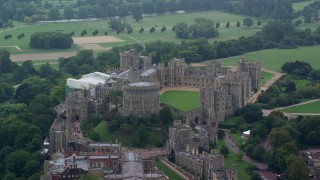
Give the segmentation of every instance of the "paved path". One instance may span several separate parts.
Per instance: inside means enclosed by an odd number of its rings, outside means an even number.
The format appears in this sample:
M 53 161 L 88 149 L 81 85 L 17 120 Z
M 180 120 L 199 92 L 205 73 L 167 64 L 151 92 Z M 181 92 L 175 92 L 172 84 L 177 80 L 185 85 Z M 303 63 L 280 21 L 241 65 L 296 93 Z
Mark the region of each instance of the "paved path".
M 260 91 L 256 92 L 249 100 L 250 103 L 255 103 L 262 92 L 262 91 L 266 91 L 269 87 L 283 76 L 283 74 L 266 68 L 261 68 L 261 70 L 265 71 L 274 75 L 273 77 L 262 86 Z
M 11 54 L 10 56 L 11 60 L 16 62 L 18 61 L 35 60 L 55 60 L 61 58 L 59 57 L 63 57 L 66 58 L 71 57 L 76 55 L 76 52 L 54 52 L 52 53 L 40 53 L 22 54 Z
M 316 99 L 315 99 L 307 101 L 292 105 L 288 106 L 282 107 L 271 109 L 265 109 L 261 110 L 263 111 L 263 116 L 268 116 L 272 111 L 285 109 L 288 108 L 302 105 L 307 104 L 314 102 L 320 101 L 320 98 Z M 305 115 L 320 116 L 320 113 L 289 113 L 283 112 L 285 116 L 291 117 L 295 117 L 299 115 Z
M 196 179 L 193 175 L 185 171 L 176 165 L 163 158 L 159 160 L 161 161 L 161 162 L 170 169 L 176 173 L 181 177 L 186 180 L 191 180 Z
M 276 180 L 276 178 L 272 172 L 266 168 L 268 168 L 269 167 L 265 164 L 260 162 L 257 162 L 253 160 L 246 155 L 244 155 L 243 160 L 255 166 L 259 169 L 259 172 L 262 177 L 267 180 Z M 228 146 L 231 151 L 235 153 L 239 152 L 239 149 L 235 143 L 232 139 L 227 133 L 224 138 L 224 139 Z

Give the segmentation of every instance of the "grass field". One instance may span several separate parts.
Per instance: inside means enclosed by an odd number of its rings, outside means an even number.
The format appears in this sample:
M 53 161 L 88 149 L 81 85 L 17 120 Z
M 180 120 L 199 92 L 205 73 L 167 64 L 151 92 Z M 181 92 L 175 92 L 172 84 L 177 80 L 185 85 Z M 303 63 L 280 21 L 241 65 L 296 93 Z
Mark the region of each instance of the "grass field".
M 167 104 L 183 111 L 187 111 L 198 108 L 199 106 L 199 92 L 185 91 L 168 91 L 166 92 L 160 96 L 160 102 Z
M 162 171 L 165 175 L 169 177 L 170 180 L 183 180 L 183 178 L 174 172 L 166 166 L 161 162 L 160 161 L 156 161 L 155 164 L 155 165 L 158 169 L 158 170 Z
M 242 58 L 249 61 L 256 61 L 261 62 L 262 66 L 276 71 L 281 71 L 281 66 L 286 62 L 290 62 L 298 60 L 303 61 L 310 63 L 313 68 L 315 69 L 319 69 L 320 67 L 320 63 L 319 59 L 320 55 L 320 46 L 318 45 L 319 46 L 300 47 L 296 49 L 276 49 L 262 50 L 241 55 L 227 58 L 221 59 L 222 65 L 228 66 L 229 65 L 234 65 Z
M 61 50 L 44 50 L 30 49 L 28 46 L 29 40 L 31 35 L 36 32 L 56 31 L 68 33 L 73 31 L 78 37 L 83 30 L 87 30 L 87 36 L 90 36 L 94 30 L 99 30 L 101 36 L 105 31 L 109 31 L 109 35 L 115 36 L 124 40 L 124 42 L 106 43 L 100 44 L 105 47 L 112 47 L 118 45 L 133 43 L 137 43 L 144 44 L 154 40 L 160 40 L 180 43 L 181 39 L 176 38 L 174 32 L 171 30 L 174 25 L 179 22 L 185 22 L 188 24 L 192 24 L 196 18 L 203 17 L 211 19 L 215 22 L 219 22 L 221 24 L 219 31 L 220 37 L 212 39 L 208 41 L 222 41 L 230 39 L 235 39 L 242 36 L 251 36 L 262 28 L 256 25 L 250 28 L 241 27 L 237 29 L 235 25 L 237 21 L 242 22 L 245 16 L 216 11 L 209 11 L 207 12 L 202 12 L 179 14 L 173 14 L 144 17 L 141 22 L 135 22 L 131 16 L 124 18 L 126 22 L 131 23 L 134 32 L 130 34 L 124 33 L 117 34 L 108 29 L 108 20 L 91 21 L 71 22 L 64 23 L 60 22 L 52 23 L 47 23 L 31 25 L 25 25 L 21 23 L 15 23 L 15 28 L 6 30 L 0 29 L 0 46 L 19 46 L 23 51 L 19 51 L 14 48 L 9 47 L 10 53 L 25 53 L 44 52 L 63 51 Z M 11 34 L 12 38 L 4 41 L 3 36 L 7 34 Z M 23 39 L 18 40 L 17 36 L 22 33 L 26 34 Z M 71 48 L 66 51 L 74 51 L 79 49 L 78 45 Z M 153 33 L 149 33 L 149 29 L 154 26 L 157 30 Z M 166 26 L 167 30 L 168 31 L 162 32 L 160 30 L 162 26 Z M 229 29 L 224 26 L 228 22 L 232 23 Z M 146 30 L 142 33 L 138 32 L 141 27 Z
M 129 132 L 125 133 L 118 131 L 113 132 L 109 132 L 108 128 L 106 126 L 105 121 L 101 122 L 94 128 L 94 131 L 98 133 L 100 135 L 101 141 L 107 141 L 107 142 L 118 140 L 125 146 L 133 146 L 134 143 L 138 141 L 138 131 Z M 163 141 L 161 132 L 148 132 L 149 134 L 149 142 L 154 145 L 158 143 L 162 143 Z
M 244 144 L 244 140 L 241 136 L 241 134 L 237 133 L 226 132 L 231 136 L 231 137 L 234 142 L 235 142 L 238 147 L 239 147 Z
M 288 108 L 281 110 L 288 113 L 320 113 L 320 101 L 315 101 L 317 102 L 314 102 L 298 106 Z
M 245 170 L 249 165 L 250 164 L 242 160 L 240 161 L 237 159 L 236 154 L 230 151 L 229 150 L 229 154 L 224 158 L 225 166 L 229 168 L 232 168 L 237 170 L 238 179 L 240 180 L 244 180 L 251 179 L 249 175 L 250 174 L 247 174 Z M 218 144 L 217 145 L 219 149 L 225 142 L 222 140 L 219 140 Z
M 273 74 L 262 70 L 261 73 L 261 86 L 262 86 L 274 76 Z
M 292 3 L 292 5 L 293 9 L 297 11 L 297 10 L 301 10 L 306 6 L 307 6 L 315 1 L 316 0 L 309 0 L 305 1 Z

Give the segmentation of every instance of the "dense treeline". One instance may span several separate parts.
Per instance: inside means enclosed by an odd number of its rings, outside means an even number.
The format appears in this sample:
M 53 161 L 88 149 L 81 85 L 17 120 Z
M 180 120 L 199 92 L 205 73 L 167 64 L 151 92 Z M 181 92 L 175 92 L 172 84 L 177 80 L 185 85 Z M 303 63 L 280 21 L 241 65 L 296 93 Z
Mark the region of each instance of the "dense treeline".
M 190 39 L 205 38 L 211 38 L 216 37 L 219 35 L 218 31 L 214 26 L 214 24 L 212 20 L 203 18 L 198 18 L 196 19 L 195 20 L 195 24 L 193 24 L 189 26 L 186 23 L 182 22 L 176 24 L 173 29 L 176 35 L 176 37 L 185 39 L 192 38 Z
M 269 23 L 262 28 L 262 30 L 255 35 L 250 37 L 240 37 L 239 39 L 210 43 L 205 39 L 198 39 L 194 41 L 183 41 L 180 45 L 172 43 L 158 41 L 145 44 L 145 54 L 150 54 L 155 62 L 167 61 L 174 57 L 178 57 L 185 58 L 187 62 L 197 62 L 210 59 L 219 58 L 223 58 L 242 54 L 263 49 L 280 48 L 296 48 L 297 46 L 316 45 L 320 44 L 320 26 L 312 33 L 310 29 L 302 30 L 297 30 L 295 26 L 291 22 L 283 21 L 277 21 Z
M 319 82 L 320 78 L 320 69 L 313 70 L 313 69 L 309 63 L 298 61 L 290 62 L 286 63 L 281 67 L 282 71 L 288 74 L 282 78 L 268 89 L 267 91 L 262 93 L 258 99 L 258 102 L 265 104 L 266 109 L 267 108 L 280 107 L 298 103 L 306 99 L 312 99 L 320 97 L 320 86 Z
M 59 82 L 63 78 L 61 73 L 55 70 L 48 64 L 42 65 L 39 70 L 35 70 L 31 61 L 26 61 L 20 66 L 10 61 L 8 50 L 0 50 L 0 60 L 1 68 L 0 79 L 1 83 L 0 88 L 0 161 L 0 179 L 22 179 L 35 180 L 40 178 L 40 169 L 44 159 L 47 158 L 41 152 L 42 143 L 48 133 L 50 127 L 56 115 L 52 106 L 62 101 L 64 94 L 64 85 Z
M 243 157 L 242 153 L 244 153 L 251 158 L 257 161 L 268 163 L 268 168 L 274 172 L 279 173 L 283 173 L 287 179 L 308 179 L 309 173 L 306 162 L 299 155 L 298 150 L 302 149 L 302 147 L 313 145 L 317 145 L 320 141 L 316 138 L 319 134 L 316 129 L 319 128 L 319 117 L 304 117 L 300 116 L 295 119 L 288 120 L 281 111 L 273 111 L 268 117 L 262 117 L 262 108 L 258 105 L 250 105 L 238 111 L 235 118 L 237 123 L 231 129 L 230 133 L 235 133 L 238 131 L 242 132 L 250 129 L 250 135 L 246 141 L 246 143 L 240 146 L 241 151 L 237 155 L 240 159 Z M 253 121 L 249 121 L 250 117 L 255 115 L 253 114 L 259 114 Z
M 58 32 L 39 32 L 31 35 L 29 46 L 29 47 L 33 48 L 42 49 L 64 49 L 71 48 L 72 42 L 73 44 L 73 40 L 69 34 Z
M 91 18 L 102 18 L 119 16 L 123 17 L 131 15 L 137 21 L 143 20 L 142 14 L 154 14 L 152 13 L 162 14 L 166 12 L 175 12 L 179 10 L 192 11 L 215 10 L 226 10 L 235 13 L 240 13 L 260 17 L 279 19 L 290 19 L 299 15 L 304 15 L 309 9 L 297 12 L 294 11 L 292 7 L 292 2 L 288 0 L 271 1 L 267 0 L 258 1 L 254 0 L 241 0 L 237 1 L 231 0 L 155 0 L 119 1 L 111 1 L 91 0 L 85 1 L 79 0 L 74 4 L 68 1 L 60 1 L 60 4 L 52 5 L 53 1 L 29 0 L 16 0 L 10 1 L 4 0 L 0 6 L 0 27 L 12 27 L 12 21 L 8 21 L 11 20 L 24 21 L 27 23 L 34 23 L 40 20 L 48 20 L 69 19 L 76 18 L 80 19 Z M 312 6 L 310 4 L 311 12 L 316 13 L 314 9 L 319 8 L 317 5 Z

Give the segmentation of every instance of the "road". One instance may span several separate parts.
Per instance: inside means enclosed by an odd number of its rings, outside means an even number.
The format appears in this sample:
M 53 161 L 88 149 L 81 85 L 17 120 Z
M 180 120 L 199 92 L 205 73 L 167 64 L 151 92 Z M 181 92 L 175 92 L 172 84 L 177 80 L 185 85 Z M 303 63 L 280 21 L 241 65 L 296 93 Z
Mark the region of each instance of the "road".
M 253 160 L 246 155 L 244 155 L 243 160 L 255 166 L 259 169 L 259 174 L 266 180 L 276 180 L 276 178 L 274 174 L 269 170 L 267 168 L 269 167 L 265 164 L 260 162 L 257 162 Z M 227 133 L 224 138 L 224 139 L 228 146 L 231 151 L 235 153 L 239 152 L 239 149 L 235 143 L 232 139 Z
M 316 99 L 315 99 L 307 101 L 292 105 L 278 108 L 270 109 L 265 109 L 261 110 L 263 111 L 263 116 L 268 116 L 272 111 L 285 109 L 288 108 L 302 105 L 318 101 L 320 101 L 320 98 Z M 305 115 L 320 116 L 320 113 L 287 113 L 283 112 L 285 116 L 291 117 L 295 117 L 299 115 Z
M 273 74 L 274 76 L 262 86 L 260 91 L 256 92 L 249 100 L 250 103 L 255 103 L 262 92 L 266 91 L 269 87 L 283 76 L 283 74 L 266 68 L 261 68 L 261 70 L 262 70 L 269 73 Z

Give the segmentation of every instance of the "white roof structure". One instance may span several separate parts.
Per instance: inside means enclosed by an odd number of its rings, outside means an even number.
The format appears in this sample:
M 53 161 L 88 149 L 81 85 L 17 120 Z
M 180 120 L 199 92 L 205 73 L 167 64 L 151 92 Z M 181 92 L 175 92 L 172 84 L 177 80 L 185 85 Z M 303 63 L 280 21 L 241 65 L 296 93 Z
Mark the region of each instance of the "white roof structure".
M 139 82 L 135 83 L 130 83 L 129 86 L 134 87 L 143 87 L 152 86 L 155 84 L 148 82 Z
M 95 72 L 93 73 L 87 74 L 82 76 L 82 78 L 77 80 L 78 79 L 68 78 L 67 81 L 67 85 L 69 88 L 82 89 L 90 89 L 95 86 L 99 84 L 105 84 L 107 80 L 111 77 L 110 75 L 99 72 Z
M 156 69 L 149 69 L 145 71 L 140 74 L 142 76 L 149 76 L 153 73 L 156 72 Z
M 250 135 L 250 131 L 252 130 L 246 130 L 248 131 L 244 131 L 243 134 L 246 135 Z

